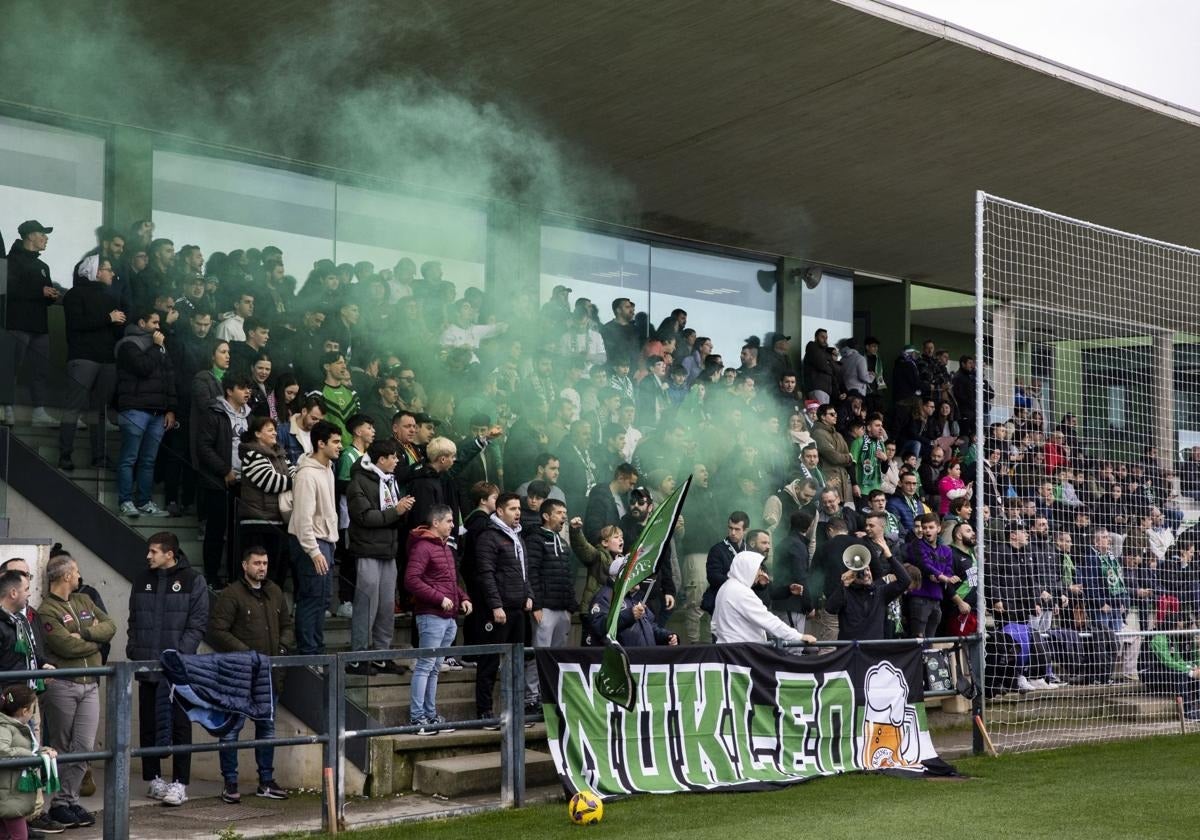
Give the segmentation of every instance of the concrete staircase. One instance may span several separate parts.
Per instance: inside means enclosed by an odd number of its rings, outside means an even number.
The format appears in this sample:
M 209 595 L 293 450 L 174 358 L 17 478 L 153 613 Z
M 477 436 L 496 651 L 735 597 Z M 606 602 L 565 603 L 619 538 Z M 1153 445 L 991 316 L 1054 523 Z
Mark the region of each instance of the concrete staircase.
M 433 736 L 402 735 L 371 739 L 367 752 L 368 792 L 374 796 L 411 792 L 458 798 L 499 791 L 501 732 L 478 730 L 462 730 Z M 202 546 L 199 522 L 195 516 L 126 519 L 117 515 L 116 471 L 91 467 L 92 456 L 89 431 L 79 430 L 76 437 L 73 472 L 58 472 L 85 495 L 113 513 L 112 527 L 121 523 L 144 540 L 156 531 L 169 530 L 177 535 L 183 550 L 196 567 L 201 564 Z M 408 724 L 411 673 L 402 676 L 346 677 L 346 699 L 379 725 L 391 726 Z M 461 671 L 448 671 L 439 675 L 438 710 L 449 721 L 464 721 L 476 718 L 474 697 L 475 669 L 467 668 Z M 58 427 L 34 427 L 29 421 L 29 409 L 17 408 L 17 423 L 11 430 L 14 436 L 36 453 L 48 469 L 57 469 L 59 454 Z M 540 723 L 524 731 L 526 742 L 526 775 L 528 788 L 556 782 L 551 756 L 546 751 L 545 727 Z M 326 648 L 332 652 L 350 649 L 350 620 L 333 616 L 325 621 Z M 412 619 L 408 615 L 396 618 L 395 645 L 406 646 L 412 644 Z M 108 459 L 115 464 L 119 447 L 119 434 L 114 428 L 105 435 Z
M 90 440 L 90 431 L 77 430 L 73 460 L 77 469 L 62 474 L 89 496 L 117 516 L 118 501 L 115 469 L 97 469 L 90 466 L 93 459 Z M 202 543 L 200 536 L 200 523 L 194 515 L 179 517 L 156 517 L 120 518 L 126 525 L 144 538 L 158 531 L 168 530 L 177 534 L 182 549 L 192 563 L 197 566 L 201 565 Z M 59 431 L 57 427 L 36 427 L 29 424 L 28 409 L 17 407 L 17 423 L 10 430 L 17 438 L 32 448 L 52 468 L 56 468 L 59 457 Z M 119 449 L 119 432 L 114 428 L 106 432 L 106 455 L 115 465 Z M 155 501 L 162 506 L 162 498 L 159 494 Z

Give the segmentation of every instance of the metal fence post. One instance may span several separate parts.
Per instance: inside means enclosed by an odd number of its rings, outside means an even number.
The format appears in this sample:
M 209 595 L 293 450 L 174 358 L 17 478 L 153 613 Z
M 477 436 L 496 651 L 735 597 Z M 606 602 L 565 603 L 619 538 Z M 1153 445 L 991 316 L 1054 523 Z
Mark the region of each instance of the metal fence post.
M 339 775 L 343 730 L 339 725 L 341 719 L 342 697 L 338 676 L 341 666 L 340 657 L 332 654 L 325 666 L 325 721 L 326 739 L 323 752 L 322 828 L 329 834 L 337 834 L 341 820 L 338 799 Z
M 525 718 L 524 714 L 525 678 L 525 649 L 523 644 L 513 644 L 512 691 L 511 689 L 512 705 L 511 710 L 513 722 L 510 739 L 512 754 L 512 777 L 513 807 L 520 808 L 525 804 Z
M 514 710 L 513 672 L 521 669 L 514 660 L 514 650 L 519 650 L 519 646 L 510 646 L 501 656 L 500 671 L 501 707 L 501 782 L 500 797 L 502 807 L 513 807 L 516 801 L 516 787 L 513 745 L 515 729 L 519 727 L 516 715 L 521 712 L 520 703 L 516 701 Z
M 104 788 L 103 835 L 107 838 L 121 838 L 129 836 L 129 819 L 132 723 L 132 689 L 134 669 L 132 662 L 117 661 L 112 663 L 115 672 L 108 679 L 106 687 L 106 714 L 105 739 L 113 757 L 105 765 Z

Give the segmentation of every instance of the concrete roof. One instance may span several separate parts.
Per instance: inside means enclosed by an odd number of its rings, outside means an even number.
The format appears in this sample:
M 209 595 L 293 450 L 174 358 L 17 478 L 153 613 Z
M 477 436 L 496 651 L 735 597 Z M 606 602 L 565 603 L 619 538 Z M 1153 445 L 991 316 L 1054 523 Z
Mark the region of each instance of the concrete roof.
M 973 202 L 976 189 L 1163 240 L 1198 246 L 1191 187 L 1200 175 L 1200 115 L 1084 75 L 946 24 L 873 0 L 749 0 L 743 4 L 703 0 L 596 0 L 587 4 L 545 0 L 445 3 L 356 1 L 355 8 L 370 7 L 376 30 L 357 57 L 362 74 L 427 74 L 448 79 L 469 69 L 478 96 L 519 103 L 574 150 L 627 178 L 636 189 L 636 224 L 652 231 L 787 255 L 964 290 L 973 286 Z M 233 63 L 252 98 L 256 74 L 282 39 L 303 43 L 317 61 L 350 7 L 340 1 L 212 0 L 143 6 L 141 22 L 146 31 L 188 33 L 163 43 L 196 59 L 195 72 Z M 427 49 L 394 49 L 391 45 L 406 14 L 438 17 L 423 33 Z M 110 100 L 81 105 L 108 119 Z M 294 118 L 321 120 L 297 100 Z M 20 88 L 15 67 L 7 92 Z

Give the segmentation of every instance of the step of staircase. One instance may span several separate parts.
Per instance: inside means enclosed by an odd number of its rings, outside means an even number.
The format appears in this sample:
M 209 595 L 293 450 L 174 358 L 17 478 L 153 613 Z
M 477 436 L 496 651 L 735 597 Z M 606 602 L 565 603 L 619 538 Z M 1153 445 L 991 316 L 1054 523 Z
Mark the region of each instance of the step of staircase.
M 496 752 L 419 761 L 416 765 L 413 789 L 421 793 L 452 798 L 490 791 L 498 791 L 501 765 L 501 754 Z M 551 784 L 557 777 L 552 757 L 546 752 L 525 750 L 525 773 L 527 786 Z

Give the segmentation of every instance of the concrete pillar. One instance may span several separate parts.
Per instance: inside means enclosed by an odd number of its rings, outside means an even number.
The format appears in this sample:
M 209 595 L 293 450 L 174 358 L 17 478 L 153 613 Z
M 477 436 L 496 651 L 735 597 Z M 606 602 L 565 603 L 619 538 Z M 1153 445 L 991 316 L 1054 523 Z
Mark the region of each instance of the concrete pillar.
M 789 274 L 810 263 L 796 259 L 784 257 L 779 260 L 776 303 L 776 329 L 793 338 L 790 344 L 790 355 L 794 369 L 800 371 L 805 344 L 812 337 L 800 335 L 802 312 L 803 282 L 789 279 Z M 726 364 L 730 363 L 730 359 L 726 359 Z
M 1153 412 L 1151 413 L 1157 425 L 1152 429 L 1153 439 L 1161 448 L 1160 456 L 1168 464 L 1177 448 L 1176 433 L 1174 395 L 1174 350 L 1173 333 L 1163 332 L 1153 336 L 1152 364 L 1153 378 L 1151 385 Z
M 113 128 L 112 136 L 107 146 L 107 158 L 105 216 L 106 223 L 124 232 L 135 219 L 152 218 L 153 180 L 153 143 L 151 134 L 135 128 L 118 126 Z
M 994 422 L 1003 422 L 1012 416 L 1014 405 L 1014 390 L 1016 377 L 1017 351 L 1015 314 L 1009 306 L 1001 305 L 993 308 L 991 322 L 992 354 L 991 372 L 988 378 L 996 393 L 990 419 Z
M 540 271 L 540 213 L 529 207 L 498 201 L 493 203 L 489 215 L 489 233 L 487 287 L 489 294 L 503 300 L 522 292 L 532 292 L 540 305 L 542 301 L 539 293 Z

